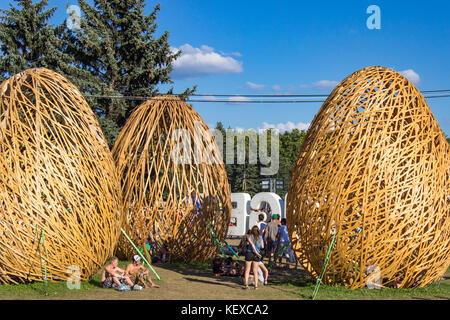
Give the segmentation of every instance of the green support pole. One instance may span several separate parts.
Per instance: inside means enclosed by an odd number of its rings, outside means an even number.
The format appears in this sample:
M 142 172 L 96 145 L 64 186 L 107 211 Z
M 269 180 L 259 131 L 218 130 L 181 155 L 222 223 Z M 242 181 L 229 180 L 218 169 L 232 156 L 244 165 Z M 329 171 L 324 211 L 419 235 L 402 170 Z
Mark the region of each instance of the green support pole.
M 237 254 L 232 248 L 225 240 L 224 243 L 231 251 L 237 258 L 238 260 L 239 258 L 239 256 Z
M 224 258 L 226 258 L 226 255 L 221 245 L 220 244 L 220 243 L 217 238 L 210 225 L 209 222 L 206 222 L 206 224 L 212 237 L 213 237 L 214 241 L 220 250 Z
M 47 275 L 46 265 L 45 246 L 45 241 L 44 232 L 42 228 L 41 231 L 42 242 L 44 257 L 43 262 L 44 260 L 44 283 L 45 295 L 48 295 Z
M 150 262 L 151 260 L 152 259 L 150 254 L 146 248 L 139 248 L 139 249 L 141 252 L 142 253 L 149 259 Z
M 140 251 L 135 245 L 133 242 L 122 228 L 121 229 L 122 233 L 124 234 L 127 239 L 132 245 L 138 253 L 149 266 L 158 279 L 158 280 L 162 280 L 161 279 L 157 273 L 153 268 L 151 265 Z
M 274 259 L 269 266 L 268 268 L 269 272 L 273 266 L 276 262 L 276 260 L 280 258 L 286 250 L 289 245 L 289 243 L 286 243 L 283 247 L 280 253 L 275 257 L 274 258 Z
M 316 284 L 312 298 L 312 300 L 315 300 L 316 297 L 326 270 L 329 260 L 330 254 L 334 245 L 337 234 L 336 232 L 333 236 L 332 240 L 327 253 L 322 270 L 322 272 L 319 278 L 317 279 Z

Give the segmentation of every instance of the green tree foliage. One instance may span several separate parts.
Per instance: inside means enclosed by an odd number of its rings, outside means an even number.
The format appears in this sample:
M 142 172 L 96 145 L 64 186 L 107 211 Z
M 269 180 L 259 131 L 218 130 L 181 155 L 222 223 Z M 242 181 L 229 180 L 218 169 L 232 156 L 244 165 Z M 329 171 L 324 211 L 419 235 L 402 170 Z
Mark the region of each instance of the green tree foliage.
M 34 3 L 30 0 L 15 0 L 15 6 L 10 4 L 10 10 L 0 10 L 0 80 L 3 80 L 26 69 L 30 68 L 45 67 L 61 73 L 65 73 L 69 72 L 70 66 L 69 65 L 71 58 L 60 50 L 60 40 L 58 36 L 61 31 L 61 27 L 55 28 L 47 22 L 55 14 L 56 7 L 46 8 L 48 4 L 46 0 L 39 1 Z
M 173 53 L 168 42 L 169 33 L 165 31 L 160 37 L 154 37 L 157 28 L 156 19 L 160 8 L 157 4 L 149 15 L 144 14 L 145 0 L 94 0 L 91 6 L 86 0 L 79 0 L 79 5 L 83 13 L 80 22 L 80 29 L 66 30 L 64 36 L 64 51 L 73 56 L 77 68 L 87 71 L 88 75 L 82 78 L 67 77 L 74 82 L 83 93 L 95 96 L 154 96 L 158 94 L 158 84 L 171 84 L 170 75 L 172 68 L 172 63 L 181 53 Z M 143 101 L 137 100 L 90 97 L 88 101 L 96 114 L 108 142 L 112 145 L 126 120 L 134 108 Z M 193 90 L 187 89 L 183 95 L 190 94 Z
M 250 159 L 249 155 L 250 147 L 250 139 L 246 137 L 245 146 L 245 160 L 243 164 L 238 164 L 237 157 L 238 146 L 236 137 L 233 147 L 234 153 L 234 159 L 233 163 L 226 163 L 227 154 L 226 143 L 226 135 L 232 134 L 237 136 L 240 134 L 232 129 L 225 130 L 222 123 L 218 122 L 215 129 L 221 131 L 223 138 L 223 143 L 222 147 L 223 153 L 223 159 L 226 164 L 226 168 L 228 179 L 230 184 L 231 192 L 244 192 L 248 193 L 252 196 L 257 193 L 263 191 L 261 188 L 261 181 L 272 178 L 284 180 L 284 189 L 276 189 L 276 193 L 282 197 L 286 194 L 289 188 L 289 184 L 293 168 L 299 155 L 301 147 L 306 135 L 306 131 L 300 131 L 296 129 L 290 132 L 279 133 L 279 146 L 275 149 L 279 150 L 279 169 L 276 174 L 269 176 L 260 174 L 263 166 L 259 158 L 259 151 L 257 164 L 250 164 Z M 269 157 L 270 157 L 271 135 L 266 136 Z M 258 137 L 257 150 L 259 150 L 259 143 L 262 136 Z

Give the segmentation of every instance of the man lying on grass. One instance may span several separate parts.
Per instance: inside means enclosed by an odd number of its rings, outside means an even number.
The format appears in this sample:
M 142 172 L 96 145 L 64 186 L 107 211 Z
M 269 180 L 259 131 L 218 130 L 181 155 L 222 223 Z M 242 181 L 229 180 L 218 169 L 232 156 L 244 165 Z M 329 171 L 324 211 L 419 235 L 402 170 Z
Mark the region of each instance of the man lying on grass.
M 149 270 L 142 265 L 141 264 L 141 257 L 138 255 L 133 255 L 133 262 L 127 265 L 125 270 L 125 274 L 129 277 L 134 284 L 133 289 L 136 290 L 140 290 L 143 288 L 138 284 L 143 284 L 144 288 L 148 288 L 145 279 L 149 282 L 152 288 L 159 288 L 159 286 L 153 283 L 149 276 Z
M 101 279 L 103 288 L 119 288 L 125 284 L 131 287 L 134 285 L 129 278 L 124 270 L 118 267 L 118 263 L 119 261 L 117 257 L 111 257 L 107 266 L 103 269 Z

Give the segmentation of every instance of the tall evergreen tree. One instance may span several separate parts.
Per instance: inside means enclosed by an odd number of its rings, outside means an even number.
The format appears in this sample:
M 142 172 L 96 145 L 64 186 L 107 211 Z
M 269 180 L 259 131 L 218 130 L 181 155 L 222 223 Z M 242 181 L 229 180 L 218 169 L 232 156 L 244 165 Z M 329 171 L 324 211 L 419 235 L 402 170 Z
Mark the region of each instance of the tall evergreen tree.
M 52 26 L 48 22 L 55 12 L 56 7 L 47 8 L 47 0 L 44 0 L 34 3 L 30 0 L 15 0 L 16 6 L 10 5 L 10 10 L 0 10 L 0 81 L 26 69 L 38 67 L 45 67 L 61 73 L 68 73 L 69 65 L 71 58 L 59 49 L 60 44 L 60 40 L 58 36 L 59 29 Z
M 144 0 L 94 0 L 92 6 L 84 0 L 78 0 L 82 13 L 79 30 L 66 30 L 65 36 L 66 44 L 65 51 L 74 56 L 76 66 L 89 72 L 89 76 L 79 79 L 71 79 L 84 93 L 96 96 L 153 96 L 159 94 L 157 85 L 172 83 L 170 76 L 173 61 L 178 57 L 179 53 L 173 53 L 168 42 L 169 32 L 165 31 L 159 38 L 153 37 L 157 27 L 156 20 L 159 4 L 155 6 L 153 11 L 147 16 L 144 12 Z M 130 113 L 142 101 L 134 100 L 90 97 L 88 101 L 98 117 L 107 141 L 112 145 Z M 192 90 L 186 90 L 184 94 L 188 94 Z

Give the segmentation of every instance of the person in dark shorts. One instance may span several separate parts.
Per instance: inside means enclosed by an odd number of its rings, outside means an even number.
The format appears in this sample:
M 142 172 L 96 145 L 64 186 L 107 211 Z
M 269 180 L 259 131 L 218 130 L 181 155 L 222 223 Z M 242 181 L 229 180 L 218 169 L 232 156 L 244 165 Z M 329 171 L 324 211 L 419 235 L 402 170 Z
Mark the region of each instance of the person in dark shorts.
M 251 230 L 249 234 L 247 234 L 247 243 L 248 241 L 247 251 L 245 255 L 245 262 L 244 285 L 244 289 L 248 289 L 248 281 L 251 269 L 253 271 L 254 281 L 254 288 L 257 289 L 258 287 L 258 267 L 261 260 L 262 256 L 260 252 L 264 247 L 264 243 L 260 235 L 258 226 L 254 225 Z
M 271 221 L 267 224 L 267 225 L 265 229 L 265 238 L 267 246 L 266 253 L 267 254 L 269 259 L 268 263 L 270 264 L 276 245 L 278 230 L 279 225 L 280 227 L 280 222 L 278 219 L 278 215 L 273 213 Z
M 134 290 L 141 290 L 142 288 L 141 283 L 146 290 L 148 287 L 146 280 L 150 284 L 151 288 L 159 288 L 160 286 L 153 283 L 149 275 L 149 270 L 141 264 L 141 257 L 138 255 L 133 255 L 133 262 L 127 265 L 126 270 L 125 268 L 125 273 L 135 285 L 131 288 Z
M 131 287 L 134 285 L 126 274 L 124 270 L 118 267 L 118 261 L 119 261 L 117 257 L 111 257 L 107 266 L 103 269 L 101 279 L 103 288 L 115 288 L 120 286 L 124 284 Z

